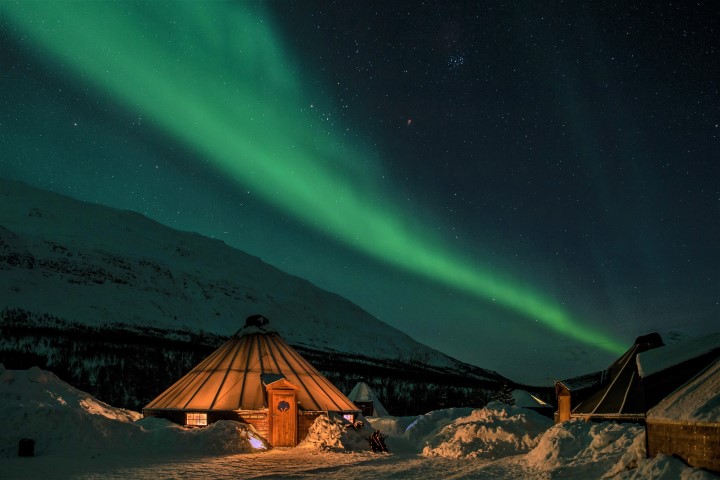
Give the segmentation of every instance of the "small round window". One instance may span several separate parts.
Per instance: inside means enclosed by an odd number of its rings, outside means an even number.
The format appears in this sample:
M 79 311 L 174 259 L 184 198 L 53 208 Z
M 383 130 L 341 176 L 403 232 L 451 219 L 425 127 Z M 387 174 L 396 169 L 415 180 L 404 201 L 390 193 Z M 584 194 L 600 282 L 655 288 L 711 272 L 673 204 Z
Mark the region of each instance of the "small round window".
M 280 412 L 285 412 L 289 410 L 290 408 L 290 404 L 286 401 L 280 401 L 277 407 Z

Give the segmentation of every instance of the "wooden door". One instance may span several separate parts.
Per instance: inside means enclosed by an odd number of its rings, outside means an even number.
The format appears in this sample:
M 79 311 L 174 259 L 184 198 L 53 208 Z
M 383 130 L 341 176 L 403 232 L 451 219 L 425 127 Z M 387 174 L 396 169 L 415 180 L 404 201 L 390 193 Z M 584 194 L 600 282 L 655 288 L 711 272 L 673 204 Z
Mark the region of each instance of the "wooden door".
M 295 392 L 291 390 L 289 391 L 276 391 L 272 392 L 271 397 L 272 401 L 271 406 L 271 444 L 275 447 L 291 447 L 297 445 L 297 406 Z
M 566 421 L 570 419 L 571 411 L 571 399 L 570 395 L 562 394 L 558 396 L 558 422 L 562 422 Z

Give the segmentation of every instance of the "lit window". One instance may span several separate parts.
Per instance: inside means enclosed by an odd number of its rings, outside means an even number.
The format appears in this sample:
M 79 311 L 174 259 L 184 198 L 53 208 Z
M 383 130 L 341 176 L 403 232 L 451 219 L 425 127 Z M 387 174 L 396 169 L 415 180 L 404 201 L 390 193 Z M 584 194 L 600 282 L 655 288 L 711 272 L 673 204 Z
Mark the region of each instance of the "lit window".
M 354 420 L 354 414 L 343 414 L 343 417 L 347 420 L 352 423 Z
M 191 426 L 207 426 L 207 413 L 186 413 L 186 425 Z

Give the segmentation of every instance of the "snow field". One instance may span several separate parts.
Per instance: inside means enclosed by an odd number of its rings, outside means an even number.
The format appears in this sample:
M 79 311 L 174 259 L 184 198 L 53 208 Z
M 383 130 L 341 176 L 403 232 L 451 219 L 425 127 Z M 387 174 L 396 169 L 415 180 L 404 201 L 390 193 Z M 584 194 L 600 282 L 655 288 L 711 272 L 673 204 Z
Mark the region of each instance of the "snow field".
M 222 421 L 201 429 L 187 429 L 163 419 L 145 418 L 139 413 L 110 406 L 69 385 L 50 372 L 34 367 L 26 371 L 10 370 L 0 367 L 0 423 L 3 427 L 0 431 L 0 457 L 17 457 L 19 440 L 27 437 L 35 441 L 35 456 L 54 454 L 94 454 L 99 452 L 156 453 L 170 453 L 189 452 L 211 454 L 251 452 L 268 448 L 266 441 L 256 433 L 252 427 L 236 422 Z
M 65 383 L 51 373 L 35 368 L 24 371 L 5 370 L 0 364 L 0 422 L 6 427 L 0 430 L 0 456 L 3 466 L 0 477 L 6 479 L 84 478 L 156 480 L 160 478 L 311 478 L 344 479 L 388 478 L 498 479 L 523 478 L 537 479 L 570 478 L 666 479 L 705 480 L 717 477 L 705 471 L 689 468 L 677 459 L 663 456 L 645 460 L 644 428 L 633 424 L 570 422 L 554 425 L 546 418 L 530 410 L 494 402 L 481 409 L 455 408 L 435 411 L 416 417 L 394 417 L 366 418 L 362 427 L 354 428 L 340 416 L 319 417 L 299 448 L 273 449 L 250 427 L 237 422 L 222 421 L 205 428 L 188 429 L 157 418 L 141 419 L 137 412 L 114 408 Z M 369 453 L 368 437 L 376 429 L 386 434 L 391 454 Z M 35 458 L 17 457 L 20 438 L 35 439 Z

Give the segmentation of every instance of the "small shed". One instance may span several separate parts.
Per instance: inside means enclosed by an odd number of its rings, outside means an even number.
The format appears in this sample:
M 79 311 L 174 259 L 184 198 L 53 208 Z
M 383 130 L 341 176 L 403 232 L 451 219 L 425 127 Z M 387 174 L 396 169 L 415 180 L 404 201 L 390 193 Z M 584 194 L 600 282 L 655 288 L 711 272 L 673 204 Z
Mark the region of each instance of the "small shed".
M 364 416 L 375 417 L 382 417 L 389 416 L 388 412 L 382 404 L 375 393 L 367 383 L 363 382 L 358 382 L 347 397 L 359 408 L 360 408 Z
M 250 424 L 274 446 L 294 446 L 307 435 L 310 427 L 316 418 L 328 412 L 337 412 L 352 421 L 360 411 L 344 394 L 269 327 L 269 321 L 263 316 L 255 315 L 247 318 L 245 326 L 209 356 L 143 408 L 143 416 L 163 417 L 182 425 L 202 427 L 221 419 L 230 419 Z
M 592 373 L 555 382 L 555 391 L 558 409 L 555 413 L 555 423 L 558 423 L 570 420 L 573 406 L 577 405 L 602 384 L 607 373 L 605 370 Z

